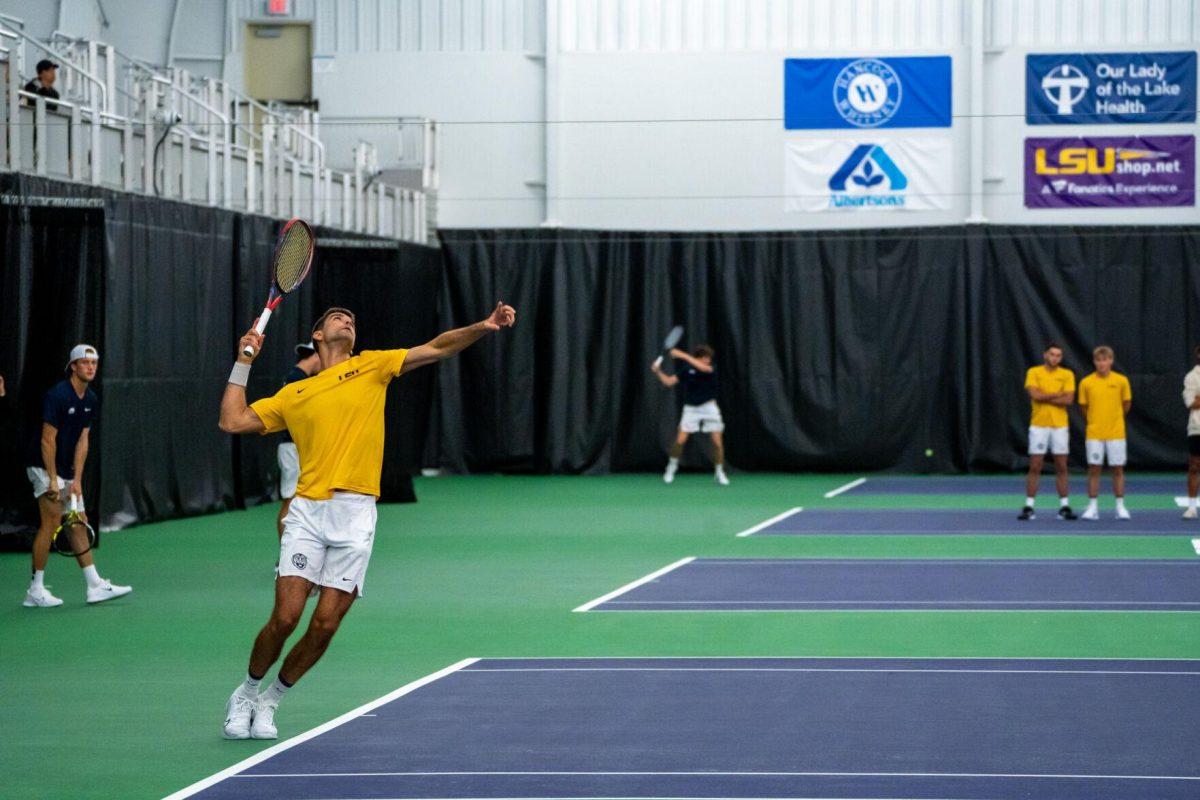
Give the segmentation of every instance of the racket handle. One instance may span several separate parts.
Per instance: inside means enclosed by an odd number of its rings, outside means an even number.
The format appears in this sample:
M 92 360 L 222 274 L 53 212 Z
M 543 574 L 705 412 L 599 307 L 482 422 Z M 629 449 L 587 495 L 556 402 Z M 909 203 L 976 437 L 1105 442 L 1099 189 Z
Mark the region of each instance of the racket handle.
M 664 359 L 662 355 L 659 355 L 653 363 L 654 367 L 658 367 L 662 364 Z
M 260 336 L 264 332 L 268 321 L 272 313 L 271 307 L 265 307 L 262 312 L 254 329 Z M 247 345 L 242 352 L 244 356 L 249 357 L 253 356 L 255 352 L 253 346 Z
M 72 493 L 70 494 L 69 507 L 70 512 L 78 513 L 81 509 L 79 507 L 78 496 Z

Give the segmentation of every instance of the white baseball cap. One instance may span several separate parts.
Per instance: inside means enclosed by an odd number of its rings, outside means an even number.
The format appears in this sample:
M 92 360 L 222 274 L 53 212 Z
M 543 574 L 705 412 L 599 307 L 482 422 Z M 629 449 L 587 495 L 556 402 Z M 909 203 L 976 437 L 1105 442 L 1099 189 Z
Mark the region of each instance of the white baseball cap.
M 86 344 L 77 344 L 70 352 L 69 360 L 64 369 L 69 369 L 71 364 L 76 360 L 88 358 L 99 360 L 99 353 L 93 346 Z

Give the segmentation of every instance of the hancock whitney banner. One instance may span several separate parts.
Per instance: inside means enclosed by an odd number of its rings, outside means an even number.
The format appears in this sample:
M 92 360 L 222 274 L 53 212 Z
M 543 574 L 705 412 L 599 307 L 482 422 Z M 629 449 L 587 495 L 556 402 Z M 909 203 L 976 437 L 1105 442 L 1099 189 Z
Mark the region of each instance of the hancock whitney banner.
M 889 211 L 950 209 L 953 205 L 952 142 L 948 136 L 913 138 L 856 138 L 794 141 L 785 143 L 785 211 L 843 211 L 874 210 Z
M 918 57 L 817 58 L 785 60 L 784 89 L 784 129 L 900 128 L 951 127 L 952 60 L 950 56 L 924 56 Z

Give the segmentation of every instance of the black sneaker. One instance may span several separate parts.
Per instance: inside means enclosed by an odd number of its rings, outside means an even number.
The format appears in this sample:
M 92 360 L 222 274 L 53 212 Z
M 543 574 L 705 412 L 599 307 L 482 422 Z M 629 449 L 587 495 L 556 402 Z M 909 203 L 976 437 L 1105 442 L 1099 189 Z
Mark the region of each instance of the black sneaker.
M 1024 506 L 1017 518 L 1018 520 L 1025 521 L 1036 519 L 1033 506 Z
M 1069 506 L 1061 506 L 1057 513 L 1060 520 L 1070 521 L 1074 521 L 1078 519 L 1077 515 L 1073 512 Z

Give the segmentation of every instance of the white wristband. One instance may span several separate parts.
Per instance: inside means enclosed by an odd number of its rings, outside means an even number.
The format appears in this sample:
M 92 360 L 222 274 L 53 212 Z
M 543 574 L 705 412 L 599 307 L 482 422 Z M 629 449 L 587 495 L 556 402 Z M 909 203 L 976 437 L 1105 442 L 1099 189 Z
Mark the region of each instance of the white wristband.
M 250 372 L 250 364 L 235 362 L 232 368 L 230 375 L 228 379 L 228 383 L 244 387 L 247 385 Z

